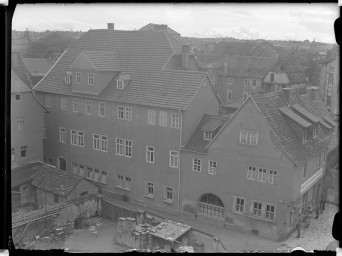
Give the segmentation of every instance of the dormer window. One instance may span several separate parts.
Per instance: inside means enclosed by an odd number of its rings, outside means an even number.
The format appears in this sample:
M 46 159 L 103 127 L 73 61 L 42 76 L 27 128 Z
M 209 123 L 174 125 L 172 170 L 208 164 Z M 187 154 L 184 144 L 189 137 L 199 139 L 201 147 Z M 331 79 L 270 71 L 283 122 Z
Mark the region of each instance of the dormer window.
M 117 80 L 117 89 L 119 89 L 123 90 L 124 88 L 124 81 L 122 80 Z
M 212 140 L 212 132 L 210 131 L 205 131 L 204 134 L 204 140 Z
M 65 84 L 71 84 L 71 73 L 68 72 L 65 76 Z
M 88 85 L 94 85 L 94 73 L 88 73 Z
M 80 84 L 81 82 L 81 73 L 80 72 L 76 72 L 76 84 Z
M 307 140 L 307 128 L 304 128 L 303 131 L 303 142 L 304 144 Z

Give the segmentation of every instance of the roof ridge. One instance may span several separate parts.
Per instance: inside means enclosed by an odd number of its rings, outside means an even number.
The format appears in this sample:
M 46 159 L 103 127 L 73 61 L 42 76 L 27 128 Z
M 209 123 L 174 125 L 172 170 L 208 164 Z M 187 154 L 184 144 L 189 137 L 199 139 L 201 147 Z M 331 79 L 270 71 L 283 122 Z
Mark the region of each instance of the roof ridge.
M 222 116 L 217 116 L 209 114 L 205 114 L 207 113 L 203 114 L 203 116 L 207 116 L 211 118 L 215 118 L 220 120 L 224 120 L 228 119 Z

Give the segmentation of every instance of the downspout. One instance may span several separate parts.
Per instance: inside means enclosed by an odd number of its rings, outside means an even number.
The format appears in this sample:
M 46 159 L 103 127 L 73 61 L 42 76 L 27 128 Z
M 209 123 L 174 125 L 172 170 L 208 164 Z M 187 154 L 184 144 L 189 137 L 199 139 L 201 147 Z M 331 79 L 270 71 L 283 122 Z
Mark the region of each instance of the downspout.
M 182 113 L 180 109 L 179 108 L 180 120 L 180 133 L 179 150 L 179 159 L 178 176 L 179 174 L 178 181 L 178 210 L 180 213 L 180 192 L 181 176 L 181 155 L 182 139 L 182 117 Z

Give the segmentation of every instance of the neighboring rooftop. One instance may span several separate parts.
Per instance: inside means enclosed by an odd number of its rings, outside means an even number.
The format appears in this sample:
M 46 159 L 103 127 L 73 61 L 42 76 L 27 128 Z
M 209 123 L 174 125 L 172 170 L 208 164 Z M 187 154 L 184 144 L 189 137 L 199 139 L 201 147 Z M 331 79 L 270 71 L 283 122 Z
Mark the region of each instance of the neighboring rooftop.
M 31 90 L 31 88 L 21 80 L 17 74 L 12 70 L 11 71 L 11 93 L 15 93 L 30 92 Z
M 81 53 L 85 51 L 113 51 L 118 52 L 120 59 L 120 66 L 121 70 L 119 75 L 130 75 L 132 78 L 129 85 L 123 90 L 116 90 L 116 83 L 113 79 L 102 92 L 98 96 L 90 96 L 105 100 L 175 109 L 185 109 L 194 96 L 206 77 L 206 73 L 194 71 L 168 70 L 163 69 L 164 65 L 168 62 L 171 56 L 181 52 L 181 45 L 163 31 L 123 31 L 104 29 L 99 30 L 91 30 L 84 35 L 71 46 L 60 58 L 52 69 L 34 88 L 38 91 L 64 94 L 83 95 L 72 92 L 72 88 L 64 83 L 64 76 L 70 66 Z
M 169 221 L 162 222 L 156 226 L 156 227 L 152 230 L 156 232 L 150 232 L 150 234 L 159 238 L 170 241 L 174 241 L 176 240 L 187 232 L 191 229 L 191 227 L 185 224 L 173 222 L 174 221 L 167 220 Z
M 119 55 L 117 51 L 85 51 L 81 53 L 91 62 L 91 63 L 95 68 L 96 70 L 101 71 L 119 71 L 120 69 L 120 59 Z
M 216 137 L 215 136 L 223 126 L 229 119 L 229 117 L 221 117 L 204 114 L 201 119 L 191 136 L 189 140 L 187 142 L 183 149 L 196 152 L 204 153 L 205 151 L 206 146 L 210 143 L 210 140 L 205 140 L 204 137 L 204 131 L 207 131 L 212 132 L 212 138 Z
M 42 190 L 47 191 L 63 196 L 67 196 L 72 190 L 84 177 L 79 176 L 73 173 L 65 171 L 58 169 L 54 166 L 49 165 L 45 163 L 41 163 L 38 167 L 36 172 L 32 176 L 32 180 L 31 184 L 36 187 Z
M 53 64 L 52 62 L 48 61 L 48 59 L 44 58 L 23 58 L 23 61 L 24 65 L 32 77 L 33 76 L 43 76 L 49 71 Z
M 32 178 L 31 176 L 40 168 L 43 163 L 41 162 L 33 162 L 35 163 L 31 163 L 15 168 L 11 169 L 11 188 L 14 188 L 24 183 L 28 182 L 32 180 Z
M 146 25 L 139 29 L 141 31 L 159 31 L 163 30 L 169 33 L 178 35 L 179 37 L 180 35 L 181 34 L 172 29 L 167 26 L 169 25 L 163 24 L 158 24 L 150 23 Z

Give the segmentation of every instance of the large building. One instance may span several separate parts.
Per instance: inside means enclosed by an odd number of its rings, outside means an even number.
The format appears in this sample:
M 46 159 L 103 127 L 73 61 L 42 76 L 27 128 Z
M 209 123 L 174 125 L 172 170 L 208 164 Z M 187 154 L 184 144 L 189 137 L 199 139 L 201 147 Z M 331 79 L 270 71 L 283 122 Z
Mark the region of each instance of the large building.
M 145 31 L 164 31 L 171 35 L 178 40 L 180 40 L 180 36 L 181 34 L 174 30 L 168 27 L 168 25 L 164 24 L 159 24 L 149 23 L 138 30 Z
M 320 80 L 320 94 L 322 98 L 328 109 L 329 109 L 337 120 L 339 116 L 339 104 L 340 88 L 339 90 L 340 82 L 340 76 L 339 69 L 340 71 L 339 56 L 340 56 L 339 52 L 339 48 L 340 47 L 336 46 L 327 54 L 326 59 L 322 63 L 321 73 Z
M 122 31 L 114 30 L 114 24 L 108 24 L 108 29 L 91 30 L 84 35 L 67 50 L 62 55 L 46 75 L 34 88 L 37 97 L 43 102 L 50 112 L 45 118 L 47 136 L 44 142 L 44 156 L 46 161 L 60 168 L 99 182 L 102 186 L 102 192 L 107 199 L 114 198 L 129 201 L 137 205 L 178 210 L 179 206 L 180 160 L 180 151 L 186 140 L 191 134 L 203 114 L 217 115 L 219 110 L 219 101 L 205 72 L 189 71 L 191 62 L 188 44 L 183 46 L 165 31 Z M 178 62 L 180 67 L 174 68 Z
M 273 239 L 284 239 L 294 228 L 299 218 L 304 218 L 310 205 L 312 207 L 318 204 L 322 195 L 323 177 L 325 173 L 325 165 L 328 146 L 334 129 L 334 122 L 314 88 L 307 94 L 301 95 L 296 90 L 282 89 L 282 91 L 249 96 L 234 114 L 227 117 L 220 117 L 209 115 L 203 115 L 192 135 L 183 148 L 181 162 L 181 192 L 180 197 L 181 211 L 197 215 L 198 219 L 209 221 L 228 227 L 257 234 Z

